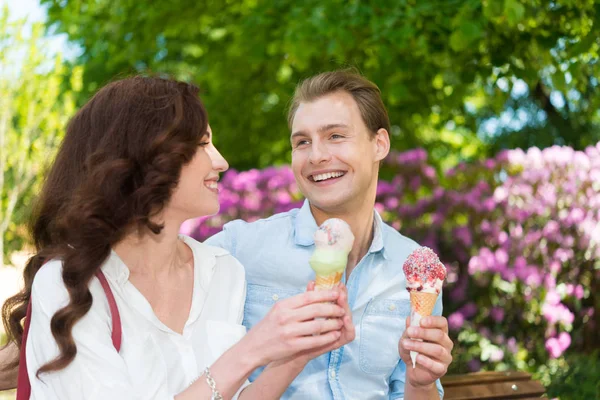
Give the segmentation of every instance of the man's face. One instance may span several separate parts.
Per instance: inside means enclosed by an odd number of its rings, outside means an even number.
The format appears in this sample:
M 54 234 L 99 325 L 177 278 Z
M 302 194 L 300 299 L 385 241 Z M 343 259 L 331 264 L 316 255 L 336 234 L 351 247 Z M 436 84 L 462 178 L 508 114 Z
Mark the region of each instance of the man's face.
M 340 91 L 322 97 L 314 101 L 300 104 L 293 119 L 291 140 L 292 150 L 292 168 L 299 188 L 313 206 L 330 213 L 347 212 L 359 207 L 375 195 L 379 162 L 389 153 L 389 137 L 386 130 L 380 129 L 373 138 L 362 118 L 357 104 L 349 93 Z

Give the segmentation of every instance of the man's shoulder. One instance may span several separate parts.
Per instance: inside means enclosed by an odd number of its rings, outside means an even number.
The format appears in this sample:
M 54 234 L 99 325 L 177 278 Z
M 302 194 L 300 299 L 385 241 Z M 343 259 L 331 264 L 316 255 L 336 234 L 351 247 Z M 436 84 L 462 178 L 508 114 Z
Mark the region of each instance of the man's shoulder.
M 382 228 L 384 236 L 384 245 L 386 249 L 386 254 L 388 254 L 394 258 L 401 258 L 403 261 L 411 252 L 420 247 L 420 245 L 414 240 L 402 234 L 392 227 L 385 223 L 382 223 Z
M 297 207 L 288 211 L 275 214 L 266 218 L 264 218 L 249 222 L 241 219 L 234 220 L 227 223 L 222 227 L 226 231 L 235 231 L 242 230 L 246 232 L 249 231 L 258 231 L 266 229 L 271 229 L 274 227 L 283 227 L 291 224 L 294 220 L 299 210 Z

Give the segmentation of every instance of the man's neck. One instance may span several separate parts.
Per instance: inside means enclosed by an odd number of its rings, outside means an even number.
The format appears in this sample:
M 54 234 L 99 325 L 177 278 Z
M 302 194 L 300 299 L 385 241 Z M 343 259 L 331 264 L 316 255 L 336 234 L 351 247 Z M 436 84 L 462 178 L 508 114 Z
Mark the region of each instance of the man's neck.
M 367 253 L 373 240 L 374 234 L 374 203 L 365 201 L 360 206 L 352 208 L 352 212 L 346 211 L 342 211 L 338 213 L 332 212 L 326 212 L 316 207 L 311 204 L 310 208 L 317 225 L 321 225 L 326 220 L 330 218 L 338 218 L 343 220 L 350 226 L 355 238 L 353 246 L 348 258 L 348 262 L 346 270 L 347 277 L 349 277 L 354 268 Z

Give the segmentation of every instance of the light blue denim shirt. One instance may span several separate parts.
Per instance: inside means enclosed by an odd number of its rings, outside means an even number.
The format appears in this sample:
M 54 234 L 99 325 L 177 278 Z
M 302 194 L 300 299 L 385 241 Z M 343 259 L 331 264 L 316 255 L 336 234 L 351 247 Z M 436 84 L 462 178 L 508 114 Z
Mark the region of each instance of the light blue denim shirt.
M 281 399 L 345 399 L 349 400 L 390 399 L 402 399 L 404 395 L 405 365 L 398 356 L 398 342 L 405 328 L 405 319 L 410 313 L 410 302 L 402 267 L 406 258 L 418 245 L 383 222 L 375 210 L 373 241 L 368 252 L 355 268 L 347 281 L 349 304 L 356 329 L 356 339 L 343 347 L 312 360 L 286 391 Z M 306 200 L 303 207 L 250 223 L 238 220 L 226 224 L 223 231 L 208 239 L 206 243 L 225 248 L 244 265 L 248 284 L 243 324 L 249 329 L 262 319 L 274 304 L 279 300 L 304 292 L 307 283 L 316 277 L 308 261 L 314 249 L 313 235 L 318 228 Z M 434 310 L 434 315 L 441 315 L 442 303 L 440 294 Z M 263 369 L 259 369 L 252 374 L 250 381 L 254 380 Z M 442 398 L 443 390 L 438 380 L 437 386 Z

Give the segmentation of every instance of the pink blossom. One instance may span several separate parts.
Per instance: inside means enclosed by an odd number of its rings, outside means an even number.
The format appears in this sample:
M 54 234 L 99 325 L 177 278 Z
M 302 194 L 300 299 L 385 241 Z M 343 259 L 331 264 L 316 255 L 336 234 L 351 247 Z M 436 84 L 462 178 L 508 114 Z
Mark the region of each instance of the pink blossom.
M 498 362 L 503 360 L 504 356 L 504 352 L 502 349 L 498 348 L 495 348 L 490 355 L 490 361 L 493 362 Z
M 463 327 L 464 321 L 464 316 L 459 312 L 453 312 L 448 318 L 448 327 L 452 330 L 458 330 Z
M 500 307 L 494 307 L 490 310 L 490 314 L 492 318 L 496 323 L 501 323 L 504 318 L 504 309 Z

